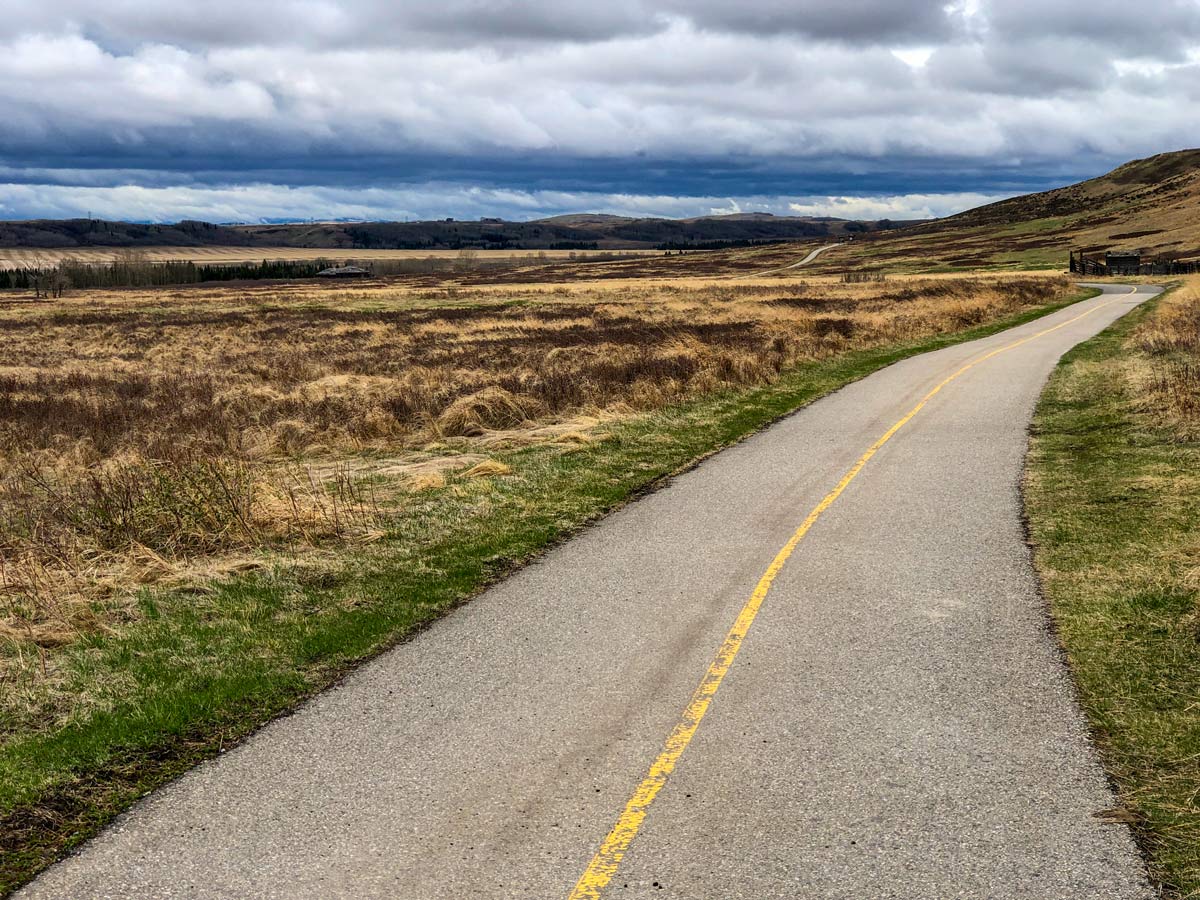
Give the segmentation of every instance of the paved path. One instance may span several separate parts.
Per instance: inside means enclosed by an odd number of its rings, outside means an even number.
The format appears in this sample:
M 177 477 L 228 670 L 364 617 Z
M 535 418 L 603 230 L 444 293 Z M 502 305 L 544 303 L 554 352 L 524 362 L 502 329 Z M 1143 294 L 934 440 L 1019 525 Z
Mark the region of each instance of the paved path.
M 746 273 L 742 273 L 732 276 L 733 279 L 763 276 L 777 273 L 805 266 L 812 262 L 825 252 L 844 245 L 840 242 L 815 248 L 802 259 L 793 263 L 771 269 Z
M 1031 409 L 1058 356 L 1149 296 L 1145 290 L 1103 296 L 992 338 L 907 360 L 820 401 L 611 516 L 239 747 L 147 799 L 78 854 L 52 869 L 25 891 L 28 898 L 568 898 L 891 898 L 1144 898 L 1152 896 L 1128 830 L 1094 817 L 1115 802 L 1095 757 L 1047 622 L 1023 539 L 1018 488 Z M 619 868 L 587 868 L 599 848 L 664 748 L 731 627 L 801 521 L 840 482 L 843 492 L 815 522 L 781 570 L 702 721 L 644 816 Z M 847 482 L 847 471 L 924 397 L 924 406 Z M 574 890 L 584 870 L 607 888 Z

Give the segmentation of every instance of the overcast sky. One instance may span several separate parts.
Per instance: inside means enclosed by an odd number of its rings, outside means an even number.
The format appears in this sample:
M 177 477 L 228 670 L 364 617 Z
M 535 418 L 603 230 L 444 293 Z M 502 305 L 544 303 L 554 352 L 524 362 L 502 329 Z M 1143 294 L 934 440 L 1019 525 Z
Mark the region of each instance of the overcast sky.
M 1094 176 L 1129 158 L 1200 145 L 1200 0 L 965 0 L 948 4 L 922 0 L 337 0 L 0 0 L 0 218 L 84 216 L 155 221 L 195 218 L 224 221 L 330 218 L 531 217 L 574 211 L 680 216 L 742 210 L 897 219 L 944 214 L 994 199 Z

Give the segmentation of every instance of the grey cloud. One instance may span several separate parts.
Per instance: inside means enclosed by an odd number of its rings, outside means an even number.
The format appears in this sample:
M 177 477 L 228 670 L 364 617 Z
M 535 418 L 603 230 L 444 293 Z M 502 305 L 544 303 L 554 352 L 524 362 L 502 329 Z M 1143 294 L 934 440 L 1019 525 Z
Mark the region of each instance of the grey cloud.
M 1154 0 L 1150 2 L 1131 2 L 1127 0 L 1091 0 L 1085 4 L 1078 0 L 988 0 L 982 12 L 994 34 L 993 40 L 1008 43 L 1053 36 L 1064 36 L 1087 42 L 1105 53 L 1157 57 L 1168 55 L 1177 57 L 1189 46 L 1195 46 L 1200 39 L 1200 4 L 1193 0 Z
M 482 183 L 530 189 L 540 166 L 574 189 L 615 168 L 631 194 L 658 196 L 650 186 L 664 162 L 703 173 L 716 161 L 729 166 L 705 184 L 700 173 L 686 189 L 696 195 L 745 194 L 733 169 L 794 167 L 849 172 L 865 158 L 897 171 L 919 161 L 947 175 L 1019 161 L 1118 159 L 1200 142 L 1200 125 L 1181 111 L 1197 99 L 1197 63 L 1184 61 L 1200 47 L 1194 1 L 1146 0 L 1133 11 L 1107 0 L 985 0 L 947 5 L 926 0 L 749 0 L 736 4 L 714 0 L 560 0 L 444 0 L 437 4 L 373 0 L 211 0 L 202 6 L 182 0 L 51 0 L 10 10 L 0 49 L 0 168 L 74 171 L 77 186 L 168 185 L 135 173 L 220 169 L 232 184 L 255 184 L 285 156 L 293 184 L 315 185 L 336 170 L 361 184 L 412 179 L 413 159 L 435 160 Z M 533 160 L 519 176 L 494 169 L 500 159 Z M 1165 29 L 1166 52 L 1152 59 L 1145 52 Z M 1097 129 L 1097 110 L 1117 110 L 1116 119 Z M 421 178 L 438 179 L 437 166 L 424 164 Z M 35 184 L 30 170 L 10 179 Z
M 450 2 L 405 5 L 381 3 L 368 13 L 375 16 L 375 26 L 382 23 L 398 30 L 409 29 L 430 34 L 440 34 L 459 41 L 470 39 L 484 43 L 509 39 L 544 41 L 594 41 L 661 30 L 661 17 L 634 0 L 609 0 L 603 3 L 564 2 L 548 4 L 533 4 L 516 0 L 450 0 Z
M 836 4 L 815 0 L 742 0 L 736 4 L 718 0 L 616 0 L 568 0 L 529 2 L 522 0 L 443 0 L 437 3 L 378 0 L 258 0 L 250 5 L 239 0 L 210 0 L 201 6 L 187 0 L 110 0 L 101 6 L 89 0 L 58 0 L 45 6 L 28 5 L 11 16 L 10 26 L 19 30 L 56 30 L 66 23 L 112 47 L 127 50 L 139 43 L 154 42 L 190 47 L 255 45 L 327 47 L 380 46 L 493 46 L 510 49 L 526 42 L 593 42 L 660 32 L 678 20 L 703 30 L 761 35 L 788 34 L 853 43 L 944 40 L 953 25 L 940 0 L 847 0 Z
M 1116 74 L 1108 60 L 1098 58 L 1093 46 L 1075 39 L 1040 36 L 1019 44 L 956 45 L 940 49 L 931 56 L 927 68 L 931 82 L 949 90 L 1045 99 L 1069 93 L 1098 91 L 1115 79 Z
M 262 183 L 221 188 L 123 186 L 106 188 L 0 183 L 0 215 L 13 214 L 35 217 L 74 217 L 88 212 L 107 218 L 133 218 L 143 221 L 176 221 L 182 218 L 235 222 L 314 218 L 377 219 L 433 218 L 448 215 L 466 219 L 499 214 L 511 219 L 528 219 L 584 210 L 622 215 L 680 217 L 762 210 L 784 215 L 828 215 L 863 218 L 920 218 L 946 214 L 1001 198 L 997 195 L 971 193 L 850 196 L 774 195 L 681 197 L 647 194 L 489 189 L 442 183 L 422 184 L 396 190 L 304 188 Z
M 56 30 L 66 24 L 109 45 L 127 50 L 140 43 L 157 42 L 189 47 L 305 46 L 314 48 L 395 47 L 506 45 L 525 42 L 594 41 L 657 31 L 666 26 L 664 17 L 638 0 L 523 2 L 519 0 L 441 0 L 437 2 L 400 2 L 377 0 L 210 0 L 202 5 L 186 0 L 110 0 L 102 6 L 88 0 L 58 0 L 47 8 L 30 5 L 17 12 L 11 24 L 18 30 Z
M 772 36 L 784 32 L 852 43 L 875 43 L 887 41 L 935 41 L 949 37 L 955 22 L 947 12 L 945 0 L 843 0 L 839 2 L 824 0 L 762 0 L 734 3 L 723 0 L 676 0 L 670 6 L 677 14 L 687 16 L 701 28 Z

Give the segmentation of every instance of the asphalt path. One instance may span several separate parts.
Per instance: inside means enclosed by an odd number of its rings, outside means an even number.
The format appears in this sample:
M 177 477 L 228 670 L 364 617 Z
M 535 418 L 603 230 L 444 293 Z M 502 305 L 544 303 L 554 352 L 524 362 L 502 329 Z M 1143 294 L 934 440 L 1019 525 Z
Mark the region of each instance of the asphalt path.
M 1096 816 L 1117 804 L 1095 755 L 1031 568 L 1018 489 L 1033 404 L 1059 356 L 1151 295 L 1152 288 L 1106 287 L 1104 295 L 1001 334 L 900 362 L 803 409 L 602 521 L 239 746 L 151 796 L 21 893 L 26 898 L 663 898 L 1152 898 L 1128 827 Z

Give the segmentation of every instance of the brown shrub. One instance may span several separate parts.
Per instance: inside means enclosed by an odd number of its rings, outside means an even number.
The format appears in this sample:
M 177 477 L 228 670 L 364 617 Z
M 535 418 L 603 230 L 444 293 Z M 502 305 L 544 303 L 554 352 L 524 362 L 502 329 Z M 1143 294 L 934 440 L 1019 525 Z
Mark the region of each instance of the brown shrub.
M 517 396 L 499 386 L 490 386 L 454 400 L 438 417 L 437 424 L 440 431 L 447 436 L 465 436 L 478 435 L 487 429 L 517 427 L 533 420 L 542 411 L 539 404 L 531 398 Z

